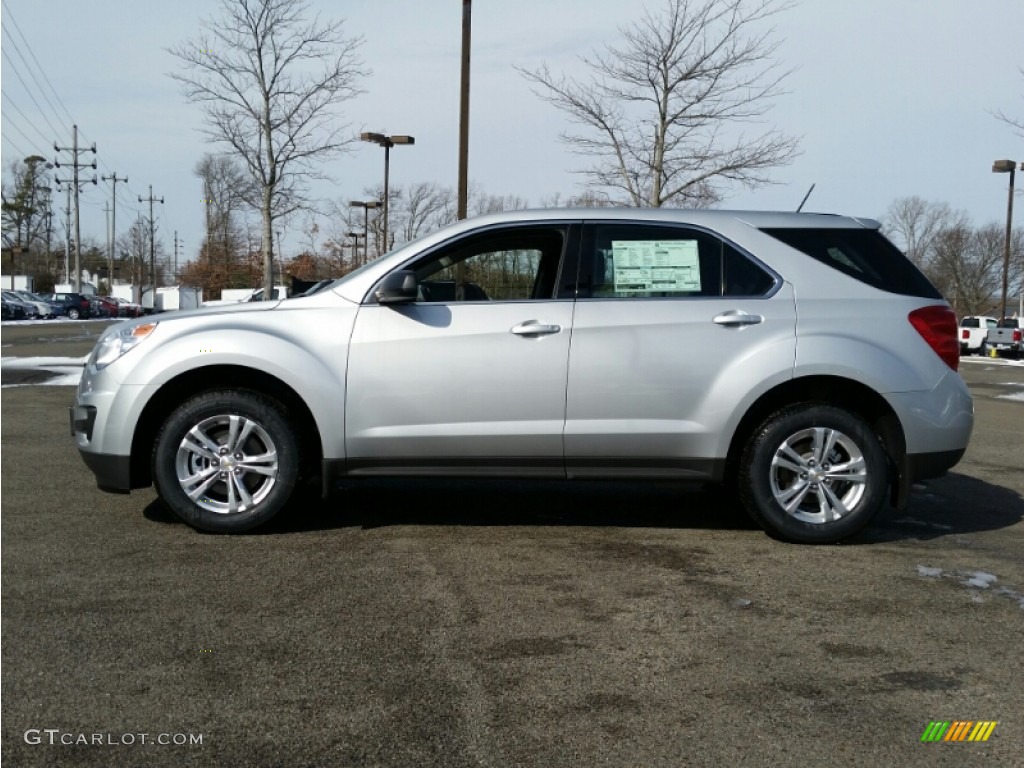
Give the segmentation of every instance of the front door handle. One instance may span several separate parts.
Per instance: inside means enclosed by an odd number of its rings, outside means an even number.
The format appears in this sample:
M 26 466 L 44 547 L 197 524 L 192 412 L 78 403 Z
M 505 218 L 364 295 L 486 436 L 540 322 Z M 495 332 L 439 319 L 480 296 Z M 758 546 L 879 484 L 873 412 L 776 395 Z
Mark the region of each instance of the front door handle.
M 511 333 L 515 335 L 524 336 L 537 336 L 555 334 L 561 332 L 561 327 L 556 324 L 546 324 L 536 320 L 531 320 L 519 324 L 511 328 Z
M 717 315 L 713 318 L 713 322 L 722 326 L 732 327 L 758 324 L 764 321 L 763 316 L 749 314 L 741 310 L 730 310 Z

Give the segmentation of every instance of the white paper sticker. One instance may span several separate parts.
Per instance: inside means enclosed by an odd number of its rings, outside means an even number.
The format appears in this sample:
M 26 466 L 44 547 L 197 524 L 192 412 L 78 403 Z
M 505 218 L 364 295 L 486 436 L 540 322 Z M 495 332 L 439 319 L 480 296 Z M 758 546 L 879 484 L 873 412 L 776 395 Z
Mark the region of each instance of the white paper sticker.
M 684 293 L 701 292 L 698 245 L 696 240 L 647 241 L 629 240 L 625 241 L 612 241 L 612 251 L 614 270 L 614 289 L 617 294 L 646 293 Z

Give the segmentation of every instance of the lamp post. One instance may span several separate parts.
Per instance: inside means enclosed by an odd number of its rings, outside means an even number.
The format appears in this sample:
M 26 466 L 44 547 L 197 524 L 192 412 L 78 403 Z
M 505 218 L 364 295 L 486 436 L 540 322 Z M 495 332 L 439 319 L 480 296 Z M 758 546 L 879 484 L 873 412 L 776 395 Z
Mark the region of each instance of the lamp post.
M 998 160 L 993 163 L 992 168 L 993 173 L 1010 173 L 1009 181 L 1005 243 L 1001 298 L 1001 309 L 1000 320 L 1006 317 L 1008 292 L 1008 283 L 1012 230 L 1012 219 L 1015 170 L 1017 163 L 1011 160 Z M 1020 163 L 1023 170 L 1024 163 Z
M 412 145 L 416 143 L 414 137 L 406 135 L 393 135 L 389 136 L 381 133 L 363 132 L 360 136 L 360 140 L 378 144 L 384 148 L 385 152 L 383 212 L 384 251 L 389 248 L 388 212 L 389 196 L 389 158 L 390 148 L 397 145 Z
M 354 232 L 347 232 L 345 236 L 352 238 L 354 242 L 353 247 L 353 267 L 359 266 L 358 259 L 358 241 L 361 236 L 360 233 Z M 364 239 L 364 262 L 365 264 L 366 244 Z
M 376 209 L 382 206 L 381 201 L 349 201 L 349 207 L 362 207 L 364 210 L 364 226 L 363 237 L 364 241 L 363 258 L 363 263 L 368 263 L 368 213 L 370 209 Z

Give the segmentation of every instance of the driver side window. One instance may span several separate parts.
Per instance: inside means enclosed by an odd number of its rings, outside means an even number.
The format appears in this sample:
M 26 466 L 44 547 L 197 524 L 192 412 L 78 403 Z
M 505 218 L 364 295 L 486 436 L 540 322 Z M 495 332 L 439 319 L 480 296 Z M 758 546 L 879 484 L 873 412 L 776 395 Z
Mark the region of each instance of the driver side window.
M 446 302 L 512 301 L 553 298 L 558 269 L 565 246 L 566 232 L 563 227 L 519 227 L 473 237 L 430 255 L 426 260 L 414 266 L 419 285 L 418 302 Z

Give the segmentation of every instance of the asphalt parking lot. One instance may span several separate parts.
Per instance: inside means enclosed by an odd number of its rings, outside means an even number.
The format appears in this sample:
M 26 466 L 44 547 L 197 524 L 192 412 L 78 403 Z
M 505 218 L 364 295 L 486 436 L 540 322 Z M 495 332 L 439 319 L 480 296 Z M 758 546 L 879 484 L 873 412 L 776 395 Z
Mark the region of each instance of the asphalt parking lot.
M 1024 744 L 1021 644 L 1024 603 L 1024 367 L 972 359 L 961 366 L 976 398 L 977 428 L 965 459 L 952 473 L 917 490 L 907 511 L 887 510 L 866 534 L 842 546 L 804 547 L 777 543 L 752 526 L 725 498 L 709 491 L 606 484 L 376 482 L 352 486 L 328 503 L 305 497 L 266 532 L 232 538 L 195 533 L 162 510 L 151 490 L 116 497 L 98 491 L 67 434 L 68 386 L 38 386 L 40 372 L 5 371 L 2 404 L 2 738 L 5 763 L 17 766 L 423 766 L 1020 765 Z M 103 323 L 3 327 L 3 355 L 77 357 L 87 353 Z M 998 721 L 986 743 L 921 743 L 930 721 Z

